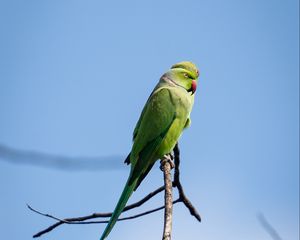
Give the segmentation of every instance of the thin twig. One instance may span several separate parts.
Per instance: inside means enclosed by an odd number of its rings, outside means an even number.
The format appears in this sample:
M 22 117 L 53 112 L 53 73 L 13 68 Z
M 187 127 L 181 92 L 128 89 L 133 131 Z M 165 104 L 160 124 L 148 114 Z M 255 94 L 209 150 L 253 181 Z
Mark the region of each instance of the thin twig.
M 258 219 L 259 220 L 261 225 L 264 229 L 271 237 L 274 240 L 282 240 L 282 239 L 274 227 L 270 224 L 262 213 L 261 213 L 257 215 Z
M 56 220 L 67 224 L 70 223 L 70 222 L 63 219 L 58 218 L 52 215 L 45 213 L 43 213 L 33 208 L 28 204 L 26 204 L 29 209 L 34 212 L 40 215 Z
M 63 222 L 65 224 L 97 224 L 106 223 L 110 222 L 108 220 L 98 221 L 66 221 L 65 219 L 61 219 L 49 214 L 43 213 L 33 208 L 29 205 L 27 203 L 27 207 L 32 211 L 38 214 L 55 220 Z M 127 217 L 121 218 L 120 218 L 116 221 L 122 221 L 129 220 L 144 216 L 161 210 L 165 208 L 165 206 L 163 206 L 143 212 L 138 214 Z M 181 202 L 182 201 L 178 198 L 177 200 L 173 201 L 173 204 L 175 204 L 179 202 Z
M 48 168 L 53 168 L 61 170 L 72 171 L 100 171 L 118 169 L 122 169 L 122 167 L 120 159 L 124 159 L 124 156 L 113 155 L 109 156 L 97 156 L 93 157 L 87 156 L 67 156 L 42 152 L 31 150 L 24 150 L 13 148 L 0 144 L 0 161 L 4 161 L 15 164 L 29 165 Z
M 172 190 L 171 169 L 171 162 L 170 164 L 171 159 L 170 156 L 165 156 L 161 161 L 161 168 L 164 174 L 165 195 L 165 205 L 164 220 L 164 224 L 163 235 L 162 240 L 171 240 L 172 224 L 173 201 Z
M 187 208 L 189 209 L 191 215 L 195 217 L 200 223 L 201 221 L 201 217 L 197 210 L 196 209 L 192 204 L 190 200 L 187 198 L 185 194 L 182 186 L 180 180 L 180 172 L 179 168 L 180 164 L 180 151 L 177 143 L 174 148 L 174 156 L 175 166 L 174 181 L 173 183 L 177 188 L 179 192 L 179 197 Z
M 108 213 L 94 213 L 86 216 L 80 217 L 67 218 L 63 219 L 59 219 L 48 214 L 39 214 L 41 215 L 52 218 L 58 220 L 58 222 L 57 222 L 45 229 L 33 235 L 34 238 L 39 237 L 51 231 L 57 227 L 61 225 L 66 223 L 70 224 L 72 222 L 80 222 L 84 225 L 83 221 L 96 218 L 110 217 L 113 214 L 110 212 Z M 127 206 L 124 208 L 123 212 L 127 211 L 140 206 L 153 197 L 159 193 L 164 190 L 164 186 L 159 187 L 159 188 L 145 196 L 144 198 L 137 202 Z M 29 209 L 33 211 L 33 208 L 28 205 Z M 39 213 L 41 212 L 35 210 L 34 212 Z

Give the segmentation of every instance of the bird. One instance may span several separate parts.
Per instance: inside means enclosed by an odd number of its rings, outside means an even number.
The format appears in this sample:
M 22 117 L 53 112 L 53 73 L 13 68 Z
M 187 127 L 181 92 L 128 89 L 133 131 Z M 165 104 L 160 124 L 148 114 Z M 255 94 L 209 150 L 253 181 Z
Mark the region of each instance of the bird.
M 131 151 L 125 161 L 125 163 L 131 166 L 130 173 L 122 193 L 109 221 L 100 239 L 103 240 L 108 236 L 118 219 L 131 195 L 135 191 L 152 168 L 156 161 L 169 155 L 175 146 L 183 131 L 185 129 L 191 125 L 190 115 L 194 102 L 195 93 L 199 75 L 199 71 L 195 64 L 189 61 L 184 61 L 172 65 L 170 69 L 162 75 L 154 89 L 150 95 L 141 113 L 133 132 L 133 143 Z

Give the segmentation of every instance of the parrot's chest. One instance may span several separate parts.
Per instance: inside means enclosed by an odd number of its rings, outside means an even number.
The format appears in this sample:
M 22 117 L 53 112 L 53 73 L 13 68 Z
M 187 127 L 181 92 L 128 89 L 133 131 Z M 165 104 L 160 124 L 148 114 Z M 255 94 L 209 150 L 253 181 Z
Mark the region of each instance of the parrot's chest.
M 173 93 L 171 99 L 176 107 L 176 117 L 182 118 L 185 120 L 186 120 L 190 113 L 192 105 L 192 97 L 189 92 L 188 94 L 186 91 L 187 90 L 176 89 Z
M 172 91 L 171 100 L 174 106 L 176 106 L 175 109 L 175 118 L 158 151 L 158 156 L 160 157 L 170 152 L 174 147 L 176 143 L 181 135 L 188 118 L 189 117 L 192 105 L 192 99 L 189 95 L 189 93 L 176 89 L 176 91 Z

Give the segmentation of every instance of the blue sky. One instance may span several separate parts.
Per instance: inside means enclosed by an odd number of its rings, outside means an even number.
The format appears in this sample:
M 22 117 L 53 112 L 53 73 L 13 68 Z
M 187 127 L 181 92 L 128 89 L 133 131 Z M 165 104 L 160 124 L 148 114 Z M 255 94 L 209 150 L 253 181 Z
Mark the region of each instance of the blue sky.
M 70 156 L 126 156 L 130 150 L 132 132 L 146 99 L 162 74 L 174 63 L 184 60 L 194 61 L 199 67 L 201 74 L 197 91 L 197 96 L 192 115 L 192 126 L 184 134 L 180 141 L 182 157 L 181 170 L 182 183 L 188 196 L 201 213 L 203 220 L 199 225 L 182 205 L 174 206 L 173 239 L 271 239 L 257 221 L 257 213 L 262 212 L 283 239 L 298 239 L 299 233 L 299 19 L 299 1 L 220 1 L 104 1 L 0 1 L 0 144 L 22 150 L 33 150 L 53 154 Z M 129 170 L 123 163 L 122 157 L 115 157 L 119 165 L 115 170 L 91 171 L 67 171 L 56 169 L 12 164 L 6 161 L 0 161 L 0 211 L 0 239 L 29 239 L 35 233 L 53 222 L 28 211 L 25 204 L 28 203 L 40 210 L 54 214 L 59 217 L 84 215 L 94 212 L 104 212 L 112 210 L 121 192 Z M 117 224 L 109 239 L 146 239 L 157 239 L 161 237 L 163 212 L 142 218 Z M 105 225 L 85 226 L 64 226 L 44 236 L 43 239 L 98 239 Z M 130 201 L 134 201 L 162 184 L 162 175 L 157 164 Z M 147 204 L 143 209 L 160 206 L 164 198 L 160 195 Z

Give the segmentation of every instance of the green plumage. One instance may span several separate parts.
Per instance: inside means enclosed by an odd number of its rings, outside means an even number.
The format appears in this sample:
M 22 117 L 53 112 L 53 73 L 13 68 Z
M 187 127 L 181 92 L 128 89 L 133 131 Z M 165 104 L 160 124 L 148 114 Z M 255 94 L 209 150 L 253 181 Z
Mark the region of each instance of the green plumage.
M 147 101 L 135 128 L 133 135 L 133 146 L 131 151 L 125 162 L 132 165 L 129 177 L 119 200 L 110 220 L 101 237 L 100 240 L 104 240 L 108 235 L 119 217 L 132 193 L 133 193 L 151 169 L 156 161 L 172 151 L 175 145 L 182 133 L 183 129 L 190 125 L 190 114 L 194 101 L 194 93 L 196 89 L 196 85 L 199 73 L 195 65 L 190 62 L 182 62 L 173 65 L 171 69 L 163 75 Z

